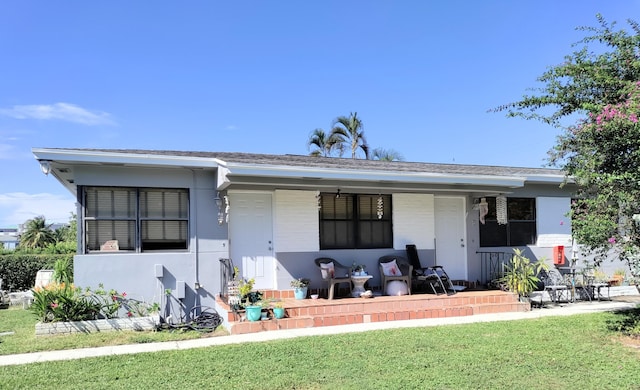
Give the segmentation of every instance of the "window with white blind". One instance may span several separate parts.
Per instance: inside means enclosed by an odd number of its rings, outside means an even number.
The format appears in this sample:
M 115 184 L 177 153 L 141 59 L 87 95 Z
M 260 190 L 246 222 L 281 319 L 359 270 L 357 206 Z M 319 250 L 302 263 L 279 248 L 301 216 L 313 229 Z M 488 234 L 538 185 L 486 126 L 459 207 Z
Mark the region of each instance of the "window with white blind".
M 338 194 L 321 194 L 320 215 L 320 249 L 391 248 L 393 242 L 391 208 L 391 195 L 383 195 Z
M 168 250 L 186 250 L 188 239 L 188 225 L 189 191 L 184 189 L 130 188 L 114 187 L 84 187 L 84 233 L 87 252 L 106 250 L 133 251 Z M 111 245 L 105 250 L 107 244 Z

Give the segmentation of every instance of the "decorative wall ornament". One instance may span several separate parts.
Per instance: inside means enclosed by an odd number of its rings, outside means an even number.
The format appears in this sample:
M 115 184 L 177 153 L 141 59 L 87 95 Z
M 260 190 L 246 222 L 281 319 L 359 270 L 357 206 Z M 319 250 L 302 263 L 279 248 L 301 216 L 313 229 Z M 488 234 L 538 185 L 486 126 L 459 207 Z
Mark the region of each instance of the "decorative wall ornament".
M 224 198 L 225 208 L 224 212 L 225 214 L 225 219 L 226 223 L 229 223 L 230 204 L 229 198 L 226 194 L 223 198 Z
M 377 199 L 377 217 L 378 219 L 382 219 L 384 215 L 384 201 L 382 196 L 380 194 Z
M 502 196 L 498 196 L 497 198 L 496 196 L 496 211 L 497 223 L 500 225 L 506 225 L 507 223 L 508 218 L 507 213 L 507 201 L 506 197 Z
M 481 199 L 478 205 L 479 215 L 479 219 L 482 224 L 485 224 L 485 217 L 488 213 L 489 207 L 488 209 L 488 204 L 486 200 L 486 198 L 481 198 Z
M 321 203 L 321 195 L 320 191 L 317 191 L 316 194 L 317 208 L 320 210 L 322 208 Z

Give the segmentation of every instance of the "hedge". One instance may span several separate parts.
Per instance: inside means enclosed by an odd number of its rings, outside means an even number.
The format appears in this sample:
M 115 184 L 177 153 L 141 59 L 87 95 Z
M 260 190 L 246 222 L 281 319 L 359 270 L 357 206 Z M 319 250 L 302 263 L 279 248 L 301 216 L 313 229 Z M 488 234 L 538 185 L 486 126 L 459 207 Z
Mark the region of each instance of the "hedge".
M 73 270 L 73 258 L 74 254 L 0 254 L 0 279 L 2 279 L 2 289 L 10 291 L 21 291 L 28 290 L 34 287 L 37 271 L 44 269 L 52 269 L 56 260 L 68 258 Z

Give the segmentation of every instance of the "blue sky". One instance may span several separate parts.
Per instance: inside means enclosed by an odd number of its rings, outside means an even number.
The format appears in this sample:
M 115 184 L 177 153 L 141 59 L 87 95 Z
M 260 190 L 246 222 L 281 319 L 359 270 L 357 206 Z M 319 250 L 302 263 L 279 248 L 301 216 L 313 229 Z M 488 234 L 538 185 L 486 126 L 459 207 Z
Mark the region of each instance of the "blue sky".
M 315 128 L 329 129 L 335 116 L 359 113 L 370 146 L 397 150 L 409 161 L 541 167 L 559 131 L 539 123 L 487 112 L 490 108 L 519 99 L 547 68 L 561 63 L 584 33 L 574 30 L 579 26 L 596 26 L 596 12 L 628 31 L 627 18 L 639 20 L 640 0 L 425 1 L 281 1 L 97 2 L 75 1 L 55 2 L 23 0 L 0 2 L 0 162 L 3 174 L 0 183 L 0 227 L 10 227 L 41 214 L 50 222 L 65 222 L 74 208 L 74 197 L 52 177 L 43 176 L 31 152 L 31 147 L 114 148 L 225 151 L 307 155 L 307 138 Z

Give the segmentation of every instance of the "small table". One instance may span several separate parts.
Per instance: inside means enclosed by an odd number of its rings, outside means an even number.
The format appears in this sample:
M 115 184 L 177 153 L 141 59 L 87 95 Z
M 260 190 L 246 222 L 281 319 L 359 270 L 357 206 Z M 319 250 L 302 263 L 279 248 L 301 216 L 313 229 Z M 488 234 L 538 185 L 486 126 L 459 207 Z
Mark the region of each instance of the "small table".
M 351 276 L 351 280 L 353 284 L 352 295 L 352 297 L 359 297 L 362 293 L 366 292 L 364 285 L 369 279 L 373 278 L 373 276 L 371 275 L 356 275 L 352 274 Z

